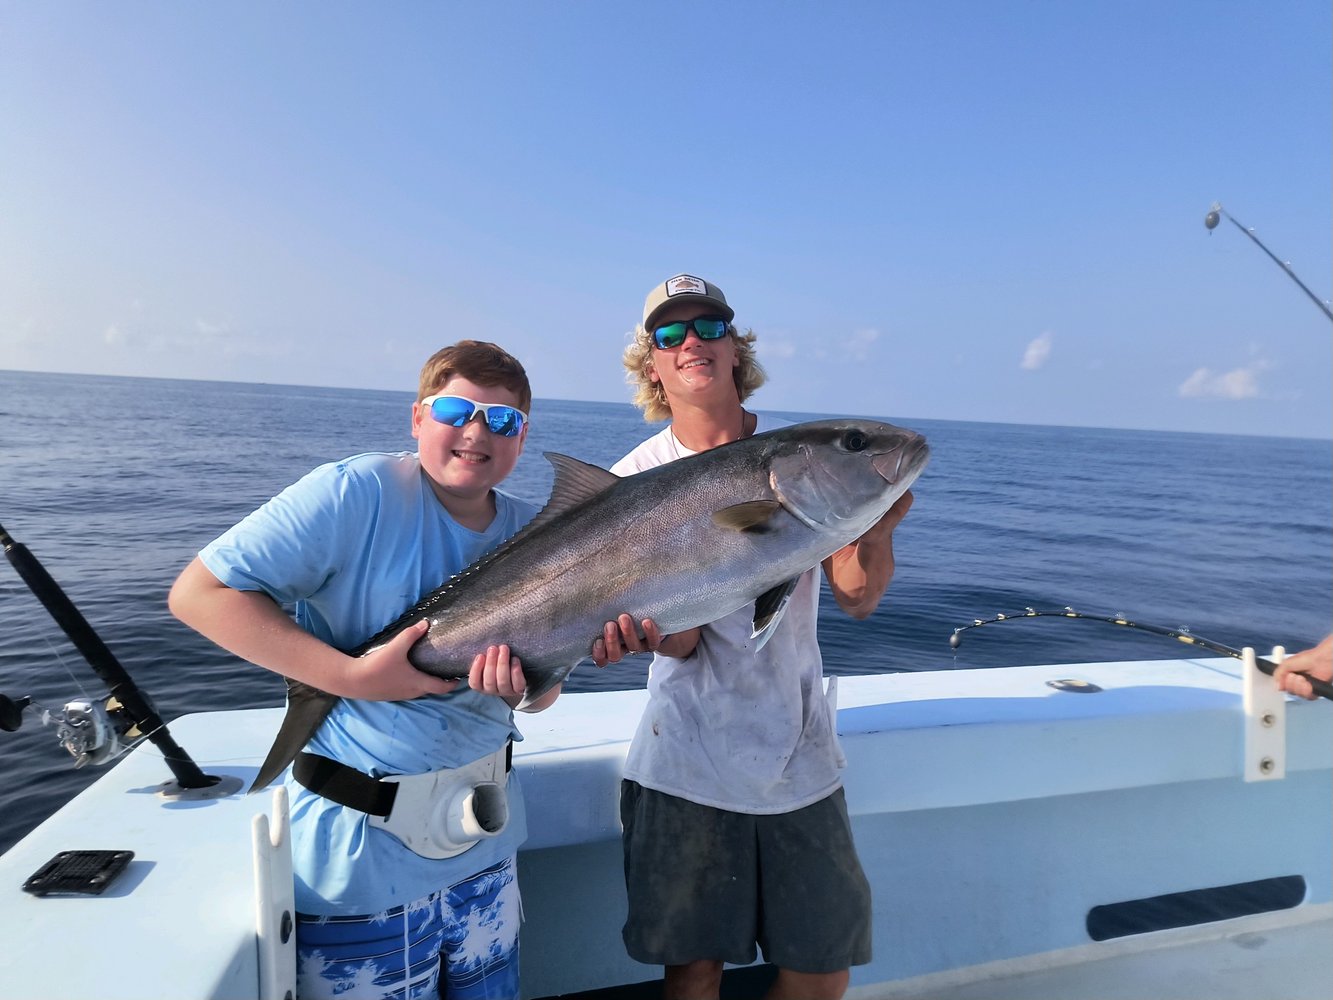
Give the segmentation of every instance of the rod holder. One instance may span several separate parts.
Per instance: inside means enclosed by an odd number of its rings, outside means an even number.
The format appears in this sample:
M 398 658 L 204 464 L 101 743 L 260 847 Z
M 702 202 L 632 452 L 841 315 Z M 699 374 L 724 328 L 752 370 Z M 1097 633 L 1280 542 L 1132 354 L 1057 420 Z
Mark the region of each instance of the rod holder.
M 1261 670 L 1253 648 L 1245 647 L 1242 651 L 1243 677 L 1243 705 L 1245 721 L 1244 746 L 1244 781 L 1249 782 L 1284 779 L 1286 770 L 1286 697 L 1270 676 Z M 1279 665 L 1285 656 L 1285 649 L 1277 645 L 1269 659 Z

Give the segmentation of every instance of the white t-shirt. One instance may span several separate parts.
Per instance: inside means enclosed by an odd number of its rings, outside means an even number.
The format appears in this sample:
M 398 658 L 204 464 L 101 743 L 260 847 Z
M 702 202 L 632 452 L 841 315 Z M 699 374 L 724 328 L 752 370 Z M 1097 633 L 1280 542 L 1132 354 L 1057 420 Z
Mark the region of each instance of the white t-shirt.
M 690 656 L 681 660 L 655 653 L 648 681 L 649 701 L 629 751 L 624 776 L 646 787 L 712 807 L 750 814 L 786 813 L 821 800 L 839 787 L 845 761 L 836 736 L 835 712 L 823 688 L 822 662 L 817 639 L 819 567 L 804 573 L 778 627 L 762 650 L 753 651 L 753 603 L 703 628 L 699 644 Z M 633 450 L 610 469 L 623 477 L 690 455 L 668 427 Z M 771 430 L 786 423 L 760 416 L 756 432 Z

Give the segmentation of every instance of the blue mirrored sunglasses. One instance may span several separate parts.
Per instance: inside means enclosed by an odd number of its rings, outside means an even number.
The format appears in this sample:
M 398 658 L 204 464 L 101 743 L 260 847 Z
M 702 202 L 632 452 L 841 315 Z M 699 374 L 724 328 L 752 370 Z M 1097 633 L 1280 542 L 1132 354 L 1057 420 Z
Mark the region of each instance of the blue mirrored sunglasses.
M 665 324 L 657 328 L 651 333 L 657 348 L 665 350 L 677 347 L 684 343 L 691 327 L 700 340 L 718 340 L 728 333 L 728 321 L 720 317 L 702 317 L 696 319 Z
M 427 409 L 435 421 L 455 427 L 462 427 L 480 411 L 488 429 L 493 433 L 507 437 L 515 437 L 521 432 L 528 419 L 528 415 L 515 407 L 502 404 L 486 404 L 457 395 L 437 394 L 421 400 L 421 406 Z

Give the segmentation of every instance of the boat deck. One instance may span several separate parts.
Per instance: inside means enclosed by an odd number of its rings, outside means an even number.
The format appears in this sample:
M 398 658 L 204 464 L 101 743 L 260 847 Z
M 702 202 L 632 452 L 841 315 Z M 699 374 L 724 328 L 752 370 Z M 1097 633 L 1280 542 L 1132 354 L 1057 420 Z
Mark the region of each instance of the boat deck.
M 1235 661 L 1176 660 L 841 678 L 838 725 L 848 762 L 845 785 L 858 848 L 875 890 L 874 962 L 854 970 L 849 997 L 1058 1000 L 1300 1000 L 1333 997 L 1333 713 L 1326 702 L 1285 704 L 1285 777 L 1245 782 L 1243 714 Z M 0 938 L 10 959 L 0 971 L 0 997 L 260 997 L 252 822 L 273 806 L 270 793 L 174 802 L 157 794 L 168 773 L 151 744 L 135 750 L 0 859 Z M 643 705 L 644 691 L 563 696 L 550 711 L 525 719 L 514 761 L 528 804 L 530 839 L 519 857 L 524 890 L 523 983 L 527 995 L 649 996 L 660 970 L 630 962 L 619 943 L 624 911 L 617 804 L 620 767 Z M 1298 881 L 1301 895 L 1281 909 L 1093 942 L 1086 927 L 1090 909 L 1190 890 L 1285 878 Z M 171 723 L 173 734 L 204 769 L 248 787 L 282 715 L 275 709 L 191 715 Z M 56 852 L 70 849 L 134 850 L 128 870 L 101 896 L 36 898 L 20 890 L 24 880 Z M 1046 681 L 1072 676 L 1096 683 L 1101 694 L 1058 693 Z M 760 970 L 734 970 L 742 996 L 751 994 Z

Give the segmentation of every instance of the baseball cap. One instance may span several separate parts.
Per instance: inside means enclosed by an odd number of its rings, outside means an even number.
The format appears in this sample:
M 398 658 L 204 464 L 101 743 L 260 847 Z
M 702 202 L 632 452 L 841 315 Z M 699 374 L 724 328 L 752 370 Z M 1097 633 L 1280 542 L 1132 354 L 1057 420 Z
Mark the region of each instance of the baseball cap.
M 711 306 L 729 322 L 734 318 L 734 311 L 727 303 L 725 296 L 717 286 L 699 277 L 683 273 L 673 276 L 654 288 L 648 295 L 645 301 L 643 317 L 643 328 L 650 331 L 657 315 L 669 305 L 679 301 L 699 302 Z

